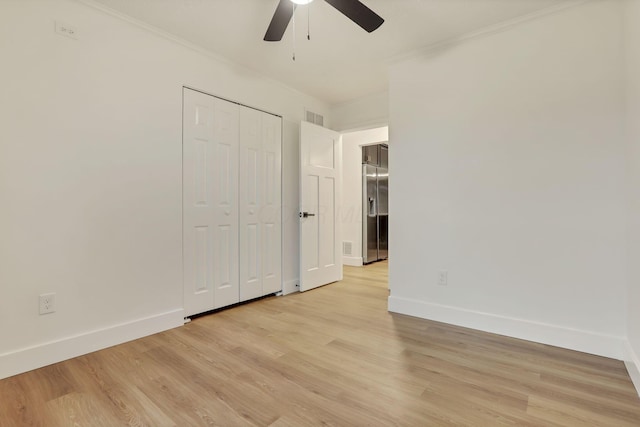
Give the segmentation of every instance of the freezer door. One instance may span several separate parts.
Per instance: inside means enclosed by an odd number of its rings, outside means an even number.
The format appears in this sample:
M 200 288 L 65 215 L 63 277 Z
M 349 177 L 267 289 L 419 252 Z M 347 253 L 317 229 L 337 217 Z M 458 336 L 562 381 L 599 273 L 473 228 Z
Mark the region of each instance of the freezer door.
M 388 169 L 381 168 L 377 168 L 377 188 L 378 192 L 377 199 L 377 213 L 380 215 L 388 215 Z
M 363 216 L 362 226 L 363 228 L 362 235 L 363 239 L 362 243 L 363 263 L 369 263 L 377 260 L 378 256 L 377 209 L 377 172 L 375 166 L 367 165 L 363 165 L 363 192 L 363 204 L 362 208 Z

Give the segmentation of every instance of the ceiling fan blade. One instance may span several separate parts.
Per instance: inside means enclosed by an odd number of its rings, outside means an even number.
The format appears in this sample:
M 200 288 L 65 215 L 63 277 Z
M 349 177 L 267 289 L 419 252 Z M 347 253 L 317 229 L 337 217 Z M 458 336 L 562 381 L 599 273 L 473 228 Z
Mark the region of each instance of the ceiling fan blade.
M 290 0 L 280 0 L 269 26 L 264 37 L 264 41 L 279 41 L 281 40 L 294 12 L 295 6 Z
M 324 0 L 328 3 L 365 30 L 370 33 L 377 29 L 385 20 L 382 18 L 358 0 Z

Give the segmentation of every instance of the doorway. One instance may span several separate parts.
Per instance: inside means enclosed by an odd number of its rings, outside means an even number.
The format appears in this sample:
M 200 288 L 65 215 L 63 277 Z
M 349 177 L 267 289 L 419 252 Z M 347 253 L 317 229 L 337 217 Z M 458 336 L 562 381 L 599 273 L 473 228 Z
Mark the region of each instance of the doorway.
M 363 156 L 363 148 L 369 146 L 389 143 L 388 126 L 369 129 L 342 133 L 342 170 L 343 182 L 340 215 L 342 234 L 343 264 L 347 266 L 364 266 L 363 245 Z
M 362 249 L 363 263 L 367 264 L 388 259 L 388 221 L 389 217 L 388 204 L 388 181 L 389 177 L 388 166 L 388 144 L 383 144 L 362 146 Z

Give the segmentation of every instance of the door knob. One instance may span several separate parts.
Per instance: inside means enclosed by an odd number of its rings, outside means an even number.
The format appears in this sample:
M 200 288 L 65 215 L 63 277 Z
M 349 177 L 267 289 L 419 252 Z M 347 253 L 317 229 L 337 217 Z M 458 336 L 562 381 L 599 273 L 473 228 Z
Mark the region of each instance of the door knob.
M 300 212 L 299 216 L 302 218 L 312 217 L 316 215 L 315 214 L 307 212 Z

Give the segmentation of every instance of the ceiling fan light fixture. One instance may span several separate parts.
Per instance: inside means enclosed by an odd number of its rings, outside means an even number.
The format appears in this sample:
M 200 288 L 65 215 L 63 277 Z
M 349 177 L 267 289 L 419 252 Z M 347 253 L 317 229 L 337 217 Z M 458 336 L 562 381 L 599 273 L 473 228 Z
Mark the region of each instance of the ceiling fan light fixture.
M 359 0 L 325 0 L 325 2 L 332 6 L 356 24 L 369 33 L 375 31 L 385 20 L 370 9 Z M 293 19 L 295 11 L 297 5 L 308 5 L 312 0 L 279 0 L 276 10 L 264 36 L 264 40 L 270 42 L 281 41 L 288 25 Z

